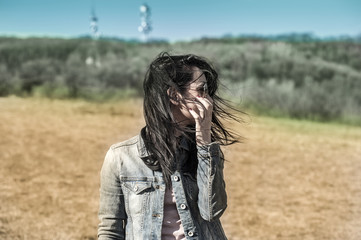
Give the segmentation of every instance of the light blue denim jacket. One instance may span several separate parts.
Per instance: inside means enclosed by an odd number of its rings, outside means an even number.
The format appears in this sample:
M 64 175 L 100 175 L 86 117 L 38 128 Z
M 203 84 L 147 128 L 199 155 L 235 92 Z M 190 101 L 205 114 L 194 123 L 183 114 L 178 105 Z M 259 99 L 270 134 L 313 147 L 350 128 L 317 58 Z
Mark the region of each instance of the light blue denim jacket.
M 138 135 L 124 142 L 112 145 L 106 155 L 101 172 L 100 202 L 99 215 L 98 239 L 102 240 L 106 239 L 149 240 L 161 239 L 161 232 L 163 217 L 163 209 L 165 189 L 165 184 L 161 172 L 152 170 L 146 166 L 142 159 L 148 155 L 142 137 Z M 198 163 L 196 179 L 189 174 L 181 171 L 175 171 L 171 177 L 172 185 L 176 201 L 176 205 L 184 230 L 186 239 L 217 240 L 227 239 L 225 235 L 219 219 L 227 207 L 227 199 L 223 174 L 223 161 L 220 157 L 220 148 L 218 143 L 212 143 L 201 147 L 197 147 L 197 152 Z

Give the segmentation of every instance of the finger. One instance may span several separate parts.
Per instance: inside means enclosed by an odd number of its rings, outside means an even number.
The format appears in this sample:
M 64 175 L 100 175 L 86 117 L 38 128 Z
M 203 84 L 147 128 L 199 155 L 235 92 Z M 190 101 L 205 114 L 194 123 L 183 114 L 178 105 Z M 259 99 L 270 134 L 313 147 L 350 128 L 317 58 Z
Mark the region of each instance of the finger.
M 211 101 L 207 98 L 197 97 L 197 100 L 204 106 L 205 110 L 210 111 L 212 111 L 213 107 L 213 101 Z
M 205 100 L 209 102 L 209 103 L 212 107 L 213 109 L 213 102 L 214 102 L 212 98 L 208 95 L 205 97 Z
M 213 106 L 213 99 L 208 95 L 204 98 L 211 103 Z
M 213 99 L 208 95 L 205 97 L 197 96 L 197 99 L 202 100 L 200 101 L 205 102 L 209 105 L 213 105 Z
M 198 110 L 199 114 L 200 120 L 203 120 L 205 115 L 205 108 L 203 104 L 199 101 L 197 100 L 198 101 L 194 101 L 194 103 L 196 106 Z
M 199 123 L 200 119 L 200 117 L 198 113 L 191 108 L 188 108 L 188 110 L 192 116 L 195 120 L 196 123 Z

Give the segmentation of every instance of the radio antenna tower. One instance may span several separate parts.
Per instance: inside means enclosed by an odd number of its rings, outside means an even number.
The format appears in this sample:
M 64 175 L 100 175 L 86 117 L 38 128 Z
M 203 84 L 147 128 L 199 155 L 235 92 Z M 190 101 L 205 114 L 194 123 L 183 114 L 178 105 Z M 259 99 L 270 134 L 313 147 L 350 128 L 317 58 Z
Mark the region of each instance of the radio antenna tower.
M 151 20 L 151 12 L 150 7 L 146 4 L 145 3 L 140 6 L 140 13 L 141 23 L 137 30 L 141 33 L 142 33 L 142 37 L 145 42 L 148 40 L 148 36 L 151 31 L 152 31 Z
M 92 8 L 90 22 L 90 27 L 92 36 L 94 39 L 98 39 L 100 35 L 99 29 L 98 26 L 98 18 L 96 17 L 94 8 Z
M 100 34 L 98 26 L 98 19 L 95 14 L 94 2 L 93 1 L 93 6 L 91 10 L 90 24 L 91 36 L 93 40 L 92 39 L 92 43 L 88 53 L 88 57 L 86 58 L 85 63 L 88 65 L 94 65 L 97 67 L 101 67 L 100 57 L 99 56 L 97 47 L 97 43 L 100 36 Z

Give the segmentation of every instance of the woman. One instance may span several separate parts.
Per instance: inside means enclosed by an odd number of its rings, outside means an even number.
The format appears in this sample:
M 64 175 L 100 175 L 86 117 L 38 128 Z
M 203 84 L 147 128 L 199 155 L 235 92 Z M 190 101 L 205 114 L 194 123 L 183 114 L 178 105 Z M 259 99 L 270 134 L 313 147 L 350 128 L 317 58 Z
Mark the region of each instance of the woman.
M 138 135 L 126 141 L 111 146 L 106 156 L 101 172 L 100 201 L 98 239 L 226 239 L 224 232 L 219 219 L 227 207 L 227 198 L 223 174 L 224 158 L 219 146 L 238 142 L 234 135 L 225 129 L 219 119 L 230 118 L 237 121 L 237 118 L 225 110 L 228 105 L 217 95 L 218 75 L 212 66 L 203 58 L 193 55 L 172 56 L 163 52 L 150 65 L 144 80 L 144 114 L 146 125 Z

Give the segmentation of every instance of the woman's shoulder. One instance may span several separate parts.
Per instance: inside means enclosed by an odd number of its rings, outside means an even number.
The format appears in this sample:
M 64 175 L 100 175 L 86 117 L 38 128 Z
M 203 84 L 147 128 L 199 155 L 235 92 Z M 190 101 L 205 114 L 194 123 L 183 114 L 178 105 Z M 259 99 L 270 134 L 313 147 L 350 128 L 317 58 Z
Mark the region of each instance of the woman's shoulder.
M 110 148 L 107 154 L 109 160 L 113 165 L 113 167 L 117 168 L 121 175 L 127 176 L 129 175 L 139 175 L 138 171 L 140 171 L 146 167 L 142 159 L 142 144 L 144 144 L 139 134 L 127 140 L 113 144 Z
M 119 142 L 111 145 L 110 148 L 114 151 L 118 149 L 124 149 L 129 148 L 133 146 L 135 146 L 136 147 L 139 141 L 139 135 L 137 135 L 133 137 L 124 141 Z
M 139 154 L 138 153 L 138 148 L 139 136 L 136 136 L 124 141 L 116 143 L 111 145 L 105 157 L 111 159 L 111 161 L 115 162 L 119 162 L 120 160 L 123 164 L 124 163 L 130 160 L 133 161 L 138 158 Z

